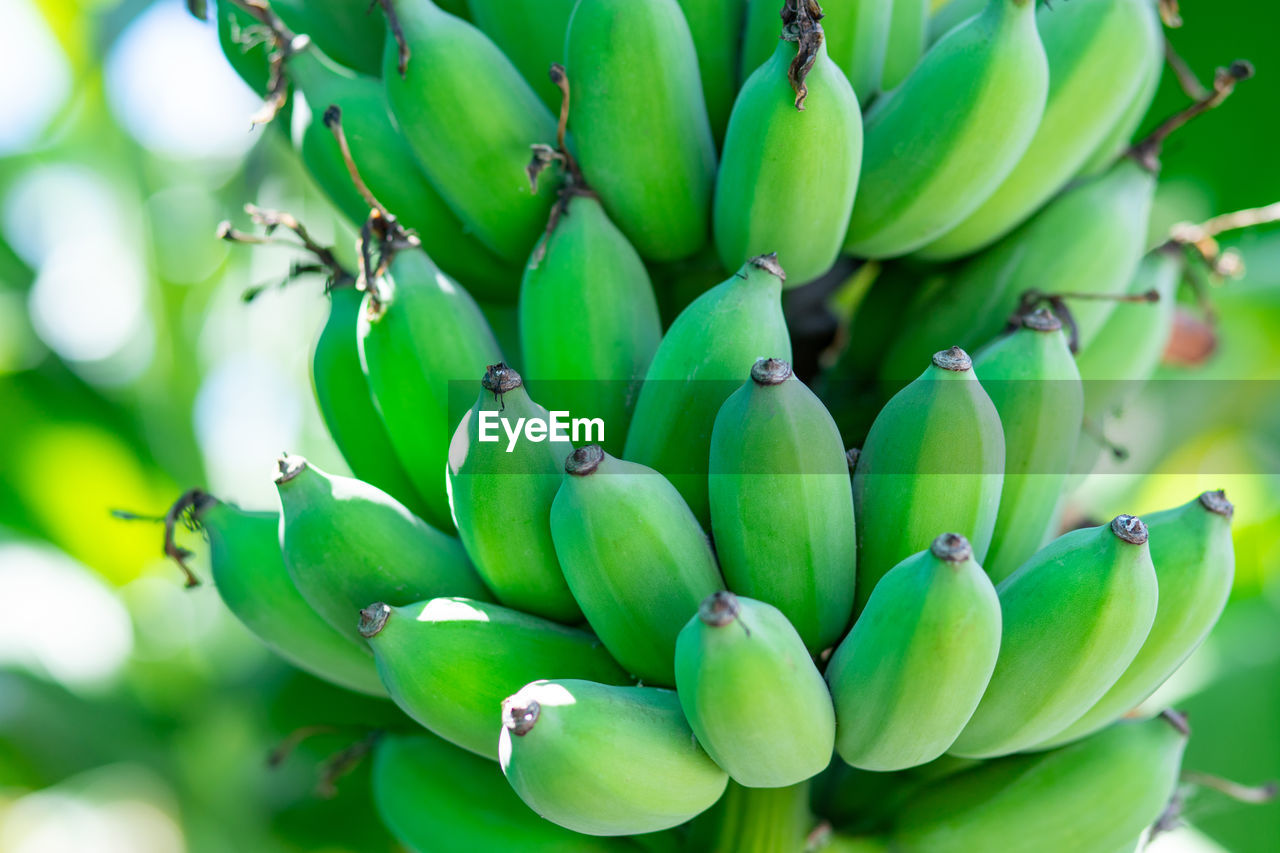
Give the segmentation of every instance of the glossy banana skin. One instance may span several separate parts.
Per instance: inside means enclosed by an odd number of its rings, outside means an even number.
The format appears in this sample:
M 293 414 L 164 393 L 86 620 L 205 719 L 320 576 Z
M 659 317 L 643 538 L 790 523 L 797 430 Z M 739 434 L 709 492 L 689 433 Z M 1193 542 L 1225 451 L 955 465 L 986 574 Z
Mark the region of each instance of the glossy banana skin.
M 976 560 L 983 560 L 990 545 L 997 514 L 1004 469 L 1004 437 L 998 414 L 970 366 L 968 356 L 955 348 L 939 354 L 921 375 L 888 402 L 872 424 L 854 472 L 853 489 L 858 532 L 857 610 L 864 606 L 881 577 L 903 559 L 928 547 L 940 531 L 957 532 L 969 539 Z
M 540 400 L 550 409 L 568 411 L 572 417 L 601 418 L 605 426 L 604 447 L 612 453 L 622 453 L 638 387 L 662 339 L 662 326 L 650 276 L 637 252 L 608 217 L 598 199 L 588 195 L 572 195 L 550 234 L 542 238 L 525 267 L 518 308 L 523 374 L 531 380 Z
M 278 532 L 288 572 L 304 599 L 332 626 L 359 646 L 365 643 L 357 629 L 359 611 L 373 601 L 406 604 L 439 595 L 459 595 L 486 599 L 490 597 L 456 539 L 426 525 L 390 496 L 375 487 L 355 479 L 327 474 L 299 457 L 282 459 L 282 472 L 276 481 L 283 511 Z
M 777 607 L 797 630 L 809 652 L 816 654 L 836 643 L 852 617 L 856 573 L 856 542 L 854 512 L 847 463 L 839 431 L 821 401 L 780 362 L 762 359 L 752 371 L 753 376 L 725 402 L 716 418 L 711 440 L 709 489 L 712 529 L 719 562 L 730 590 Z M 760 365 L 775 366 L 770 374 Z
M 907 558 L 883 576 L 853 628 L 832 657 L 825 672 L 836 706 L 837 724 L 836 750 L 842 759 L 855 767 L 876 771 L 900 770 L 934 761 L 950 747 L 977 706 L 995 666 L 1000 646 L 1001 614 L 996 591 L 963 537 L 944 533 L 931 548 Z
M 740 43 L 748 3 L 743 0 L 678 0 L 685 17 L 695 46 L 705 101 L 714 139 L 717 146 L 722 143 L 738 86 Z
M 1052 525 L 1080 435 L 1084 395 L 1078 370 L 1059 321 L 1045 310 L 1028 317 L 1018 329 L 991 343 L 975 356 L 974 366 L 999 415 L 1005 436 L 1005 472 L 994 535 L 983 567 L 996 584 L 1012 573 L 1052 536 Z
M 707 466 L 712 429 L 720 406 L 738 387 L 757 359 L 766 355 L 790 362 L 792 349 L 780 300 L 784 276 L 776 258 L 764 256 L 749 261 L 726 281 L 698 297 L 672 323 L 653 358 L 638 397 L 623 456 L 630 461 L 657 469 L 671 480 L 704 527 L 709 526 Z
M 885 91 L 893 89 L 909 75 L 925 52 L 927 31 L 931 0 L 893 0 L 893 5 L 880 84 L 880 88 Z
M 560 113 L 561 91 L 549 81 L 548 73 L 551 63 L 563 63 L 565 38 L 569 19 L 577 0 L 466 0 L 473 23 L 499 47 L 553 114 Z
M 1160 27 L 1153 4 L 1146 0 L 1074 0 L 1059 7 L 1041 6 L 1037 14 L 1037 25 L 1047 57 L 1050 83 L 1044 115 L 1028 148 L 995 192 L 961 223 L 916 253 L 922 259 L 937 261 L 969 255 L 1002 237 L 1030 216 L 1075 175 L 1123 117 L 1144 84 L 1144 73 L 1152 58 L 1163 54 Z
M 945 0 L 940 5 L 935 3 L 935 10 L 930 16 L 927 32 L 927 38 L 930 45 L 936 42 L 953 29 L 962 23 L 980 13 L 987 4 L 987 0 Z
M 194 519 L 209 540 L 212 578 L 221 599 L 242 624 L 288 662 L 312 674 L 343 687 L 376 696 L 386 695 L 369 655 L 342 636 L 315 612 L 298 591 L 286 570 L 279 541 L 279 514 L 274 512 L 253 512 L 210 498 L 195 508 Z
M 293 32 L 309 36 L 321 50 L 336 62 L 359 73 L 376 77 L 380 75 L 384 42 L 387 32 L 385 17 L 375 9 L 345 0 L 271 0 L 270 7 Z
M 1157 819 L 1175 793 L 1187 733 L 1160 716 L 1150 720 L 1121 722 L 1087 739 L 1050 752 L 1013 756 L 984 763 L 972 770 L 944 780 L 915 799 L 900 816 L 891 837 L 892 849 L 905 852 L 954 853 L 977 850 L 999 850 L 1013 853 L 1105 853 L 1125 849 Z
M 510 61 L 488 37 L 464 20 L 447 14 L 429 0 L 395 0 L 394 7 L 412 55 L 403 78 L 398 71 L 399 55 L 394 39 L 388 39 L 384 57 L 383 75 L 393 115 L 432 184 L 469 230 L 501 260 L 516 266 L 522 264 L 544 228 L 554 196 L 553 180 L 542 180 L 534 193 L 525 172 L 532 144 L 555 142 L 556 120 Z
M 566 44 L 566 67 L 573 97 L 569 126 L 574 135 L 578 161 L 589 185 L 598 193 L 609 215 L 644 258 L 653 261 L 673 261 L 692 255 L 706 242 L 716 163 L 715 145 L 701 87 L 694 41 L 677 0 L 594 0 L 577 5 L 570 21 Z
M 677 691 L 685 716 L 702 747 L 735 782 L 750 788 L 778 788 L 797 784 L 818 774 L 828 765 L 834 744 L 836 722 L 830 694 L 799 635 L 780 610 L 766 603 L 724 592 L 709 597 L 681 631 L 675 649 Z
M 1155 617 L 1159 590 L 1142 523 L 1132 516 L 1119 516 L 1112 524 L 1072 531 L 1051 542 L 997 586 L 1004 620 L 1000 653 L 994 674 L 979 707 L 949 752 L 962 757 L 992 757 L 1027 749 L 1058 735 L 1098 701 L 1124 672 L 1145 641 Z
M 1124 112 L 1080 169 L 1079 175 L 1091 175 L 1104 171 L 1112 166 L 1130 146 L 1134 135 L 1150 107 L 1160 83 L 1165 63 L 1164 50 L 1158 50 L 1147 56 L 1146 63 L 1140 72 L 1140 84 Z M 1163 40 L 1163 31 L 1159 29 L 1160 22 L 1156 20 L 1158 38 Z
M 933 46 L 903 83 L 875 103 L 864 120 L 865 140 L 861 182 L 844 247 L 847 253 L 869 258 L 897 257 L 923 247 L 959 223 L 992 194 L 1027 149 L 1043 113 L 1048 84 L 1047 62 L 1035 27 L 1034 4 L 1031 0 L 992 0 L 982 13 L 948 34 Z
M 524 802 L 545 818 L 570 829 L 593 835 L 620 835 L 653 832 L 682 824 L 714 804 L 724 791 L 729 778 L 696 743 L 674 691 L 650 687 L 615 687 L 577 680 L 535 681 L 504 702 L 499 761 L 508 781 Z
M 630 680 L 592 634 L 494 604 L 462 598 L 438 598 L 401 607 L 377 603 L 362 610 L 359 623 L 377 662 L 377 670 L 390 696 L 405 712 L 434 733 L 456 745 L 489 759 L 498 759 L 499 710 L 503 699 L 532 680 L 543 677 L 583 678 L 610 684 L 627 684 Z
M 366 293 L 358 325 L 361 359 L 395 454 L 399 457 L 429 509 L 424 518 L 441 529 L 453 529 L 446 487 L 446 467 L 450 438 L 470 401 L 475 377 L 483 375 L 487 365 L 503 361 L 499 347 L 479 307 L 464 289 L 442 273 L 421 250 L 397 253 L 388 274 L 377 282 L 375 291 Z M 451 395 L 451 383 L 460 383 L 457 392 Z M 465 399 L 460 388 L 467 387 Z
M 733 107 L 723 149 L 714 198 L 714 238 L 724 268 L 736 269 L 748 258 L 775 250 L 786 263 L 788 286 L 797 286 L 819 277 L 833 265 L 840 252 L 858 184 L 862 149 L 862 124 L 859 103 L 846 77 L 828 56 L 824 40 L 805 81 L 808 91 L 803 110 L 795 107 L 796 95 L 787 73 L 797 54 L 797 43 L 780 40 L 770 59 L 747 79 Z
M 592 445 L 571 455 L 562 484 L 551 506 L 551 528 L 557 554 L 566 579 L 589 624 L 613 656 L 631 673 L 648 684 L 674 686 L 674 652 L 677 635 L 707 596 L 724 587 L 707 537 L 676 489 L 654 470 L 610 456 Z

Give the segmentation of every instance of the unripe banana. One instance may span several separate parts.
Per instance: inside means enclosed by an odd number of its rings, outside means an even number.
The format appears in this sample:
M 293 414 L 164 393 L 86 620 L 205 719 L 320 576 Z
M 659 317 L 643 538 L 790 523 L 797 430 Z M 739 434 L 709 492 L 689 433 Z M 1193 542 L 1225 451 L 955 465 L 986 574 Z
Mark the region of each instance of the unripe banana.
M 287 456 L 280 459 L 280 473 L 276 481 L 283 511 L 278 533 L 290 577 L 303 597 L 328 623 L 357 644 L 364 644 L 357 627 L 359 611 L 371 601 L 405 604 L 441 595 L 458 595 L 488 599 L 490 595 L 477 576 L 459 542 L 423 523 L 392 497 L 365 482 L 322 472 L 300 456 Z
M 525 268 L 518 309 L 524 373 L 535 383 L 541 401 L 551 410 L 568 411 L 574 418 L 600 418 L 604 425 L 604 440 L 599 443 L 611 452 L 622 453 L 635 399 L 636 385 L 642 380 L 663 335 L 653 284 L 639 255 L 605 213 L 597 197 L 571 191 L 551 231 L 540 240 Z
M 270 0 L 270 7 L 293 33 L 305 34 L 329 57 L 341 65 L 365 75 L 377 77 L 381 74 L 383 48 L 387 30 L 385 19 L 381 14 L 372 13 L 367 6 L 347 0 Z M 224 5 L 235 5 L 229 1 Z
M 915 799 L 898 818 L 891 839 L 892 849 L 905 853 L 966 853 L 977 850 L 998 850 L 1007 853 L 1107 853 L 1130 848 L 1132 841 L 1160 816 L 1175 792 L 1186 738 L 1185 721 L 1161 716 L 1150 720 L 1121 722 L 1086 740 L 1050 752 L 1013 756 L 985 763 L 967 772 L 944 780 Z
M 562 622 L 581 621 L 582 615 L 567 586 L 555 552 L 549 521 L 550 507 L 561 483 L 563 459 L 574 449 L 571 443 L 548 435 L 545 441 L 513 440 L 497 422 L 500 417 L 520 431 L 521 422 L 551 421 L 547 410 L 531 400 L 518 373 L 501 363 L 488 367 L 478 399 L 454 433 L 449 450 L 448 481 L 452 510 L 462 543 L 482 579 L 503 605 Z M 488 432 L 497 440 L 480 440 Z M 496 423 L 486 427 L 483 422 L 491 417 Z
M 1146 62 L 1140 73 L 1140 82 L 1125 110 L 1079 170 L 1080 175 L 1092 175 L 1109 169 L 1131 146 L 1133 137 L 1149 109 L 1159 87 L 1165 63 L 1165 55 L 1163 49 L 1147 55 Z M 1163 40 L 1163 33 L 1158 30 L 1158 34 Z
M 927 549 L 906 559 L 883 576 L 847 638 L 839 645 L 826 670 L 837 714 L 836 750 L 843 760 L 856 767 L 876 771 L 900 770 L 934 761 L 950 747 L 976 708 L 994 668 L 1000 646 L 1001 618 L 999 601 L 990 580 L 976 562 L 969 541 L 957 534 L 942 534 Z
M 983 567 L 997 584 L 1025 562 L 1055 532 L 1050 529 L 1078 443 L 1082 422 L 1083 394 L 1080 375 L 1058 318 L 1043 309 L 1019 319 L 1019 328 L 982 349 L 974 359 L 974 366 L 999 415 L 1005 438 L 1005 471 L 993 540 Z
M 942 2 L 933 2 L 934 10 L 930 16 L 927 33 L 928 44 L 932 45 L 956 27 L 980 13 L 987 4 L 988 0 L 942 0 Z
M 834 743 L 836 722 L 830 695 L 802 640 L 783 613 L 769 604 L 721 591 L 707 598 L 679 634 L 675 652 L 677 691 L 684 714 L 703 749 L 739 784 L 755 788 L 779 788 L 797 784 L 820 773 L 829 763 Z
M 857 609 L 861 611 L 882 576 L 902 560 L 928 547 L 940 530 L 958 532 L 970 541 L 975 560 L 983 560 L 990 545 L 1000 499 L 1005 450 L 1000 418 L 974 373 L 969 355 L 955 347 L 935 354 L 929 367 L 885 405 L 872 425 L 858 459 L 852 483 L 858 524 Z
M 627 670 L 645 682 L 669 686 L 674 684 L 674 653 L 677 635 L 705 598 L 724 587 L 706 535 L 675 488 L 658 473 L 641 465 L 613 458 L 594 444 L 574 451 L 565 462 L 565 476 L 551 507 L 551 528 L 555 546 L 567 582 L 588 621 L 607 649 Z
M 679 0 L 695 46 L 707 112 L 715 142 L 719 146 L 723 139 L 738 86 L 740 42 L 748 4 L 742 0 Z
M 839 255 L 857 189 L 862 149 L 862 127 L 859 103 L 846 77 L 828 56 L 822 25 L 788 5 L 785 19 L 790 23 L 770 59 L 747 79 L 733 106 L 716 183 L 714 203 L 714 237 L 724 268 L 735 269 L 746 259 L 773 250 L 786 260 L 790 287 L 806 283 L 828 271 Z M 795 9 L 808 10 L 804 4 L 796 4 Z
M 561 102 L 561 92 L 547 80 L 550 64 L 563 62 L 565 40 L 569 19 L 577 0 L 466 0 L 473 21 L 502 51 L 553 114 L 558 114 Z
M 1058 6 L 1041 6 L 1036 20 L 1047 58 L 1050 82 L 1044 115 L 1028 148 L 998 188 L 961 223 L 915 253 L 925 260 L 945 260 L 970 254 L 998 240 L 1030 216 L 1075 175 L 1118 122 L 1137 95 L 1152 57 L 1164 53 L 1160 25 L 1151 0 L 1077 0 Z
M 392 699 L 408 714 L 432 732 L 469 751 L 494 760 L 498 757 L 498 721 L 502 700 L 537 677 L 580 678 L 612 684 L 626 684 L 630 680 L 593 635 L 514 610 L 464 598 L 437 598 L 402 607 L 393 607 L 379 601 L 359 613 L 359 631 L 372 648 L 380 677 Z
M 387 274 L 372 283 L 363 303 L 357 332 L 362 361 L 394 450 L 429 508 L 426 520 L 445 530 L 453 529 L 445 481 L 449 440 L 469 401 L 450 398 L 451 381 L 472 382 L 490 364 L 502 361 L 500 349 L 479 307 L 463 288 L 443 274 L 423 251 L 413 250 L 397 253 Z
M 567 72 L 574 96 L 569 126 L 574 135 L 578 161 L 589 185 L 599 194 L 607 212 L 643 257 L 653 261 L 672 261 L 692 255 L 705 243 L 716 163 L 715 146 L 702 91 L 692 35 L 676 0 L 594 0 L 577 5 L 571 18 L 565 47 Z
M 392 4 L 411 56 L 402 74 L 396 39 L 387 39 L 383 75 L 393 115 L 432 184 L 472 233 L 501 259 L 512 265 L 522 264 L 544 227 L 554 196 L 553 181 L 541 181 L 534 192 L 525 171 L 533 144 L 555 141 L 556 120 L 500 49 L 474 26 L 443 11 L 431 0 L 393 0 Z
M 1108 525 L 1072 531 L 1049 543 L 998 586 L 1003 622 L 1000 654 L 992 679 L 976 711 L 950 751 L 962 757 L 993 757 L 1030 748 L 1062 732 L 1102 697 L 1134 659 L 1150 631 L 1156 613 L 1157 581 L 1147 544 L 1149 531 L 1139 518 L 1122 514 Z
M 772 356 L 791 361 L 790 339 L 781 305 L 781 289 L 786 276 L 775 255 L 765 255 L 748 260 L 731 278 L 701 295 L 678 316 L 667 331 L 651 363 L 637 401 L 624 452 L 626 459 L 657 469 L 672 481 L 704 527 L 709 524 L 707 469 L 711 435 L 717 411 L 760 357 Z
M 892 90 L 908 76 L 925 52 L 927 29 L 930 12 L 930 0 L 893 0 L 893 4 L 880 87 L 884 91 Z
M 1235 509 L 1222 491 L 1210 491 L 1185 505 L 1148 516 L 1151 555 L 1159 586 L 1159 604 L 1152 629 L 1137 656 L 1107 693 L 1083 716 L 1045 746 L 1072 741 L 1096 731 L 1137 706 L 1163 684 L 1204 640 L 1223 610 L 1232 585 L 1235 561 L 1231 535 L 1231 519 Z
M 684 718 L 675 692 L 658 688 L 607 686 L 579 680 L 544 680 L 531 683 L 503 702 L 500 760 L 504 774 L 521 799 L 543 817 L 572 830 L 593 835 L 620 835 L 653 832 L 682 824 L 713 805 L 724 792 L 729 777 L 701 750 Z
M 778 608 L 790 622 L 814 655 L 834 644 L 845 631 L 852 614 L 856 576 L 856 536 L 848 465 L 838 429 L 821 401 L 794 376 L 787 362 L 762 358 L 751 370 L 750 379 L 724 403 L 717 415 L 711 441 L 709 491 L 713 537 L 727 585 L 735 591 Z

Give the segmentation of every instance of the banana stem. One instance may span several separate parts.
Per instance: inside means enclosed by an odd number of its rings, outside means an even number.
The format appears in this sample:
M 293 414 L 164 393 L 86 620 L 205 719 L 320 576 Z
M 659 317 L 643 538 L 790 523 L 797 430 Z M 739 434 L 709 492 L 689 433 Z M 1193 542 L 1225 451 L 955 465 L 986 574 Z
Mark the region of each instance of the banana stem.
M 1152 172 L 1158 171 L 1160 154 L 1164 142 L 1175 131 L 1198 116 L 1220 105 L 1234 90 L 1236 84 L 1253 76 L 1254 70 L 1252 64 L 1244 60 L 1237 60 L 1226 68 L 1219 68 L 1215 74 L 1212 91 L 1183 109 L 1166 119 L 1143 140 L 1133 146 L 1129 153 L 1140 165 Z
M 289 276 L 276 286 L 285 286 L 300 275 L 311 273 L 327 273 L 326 292 L 341 288 L 355 286 L 356 277 L 338 261 L 331 247 L 326 247 L 315 241 L 302 223 L 294 216 L 284 211 L 260 208 L 252 204 L 246 204 L 244 209 L 255 223 L 264 227 L 266 234 L 258 235 L 237 230 L 228 222 L 220 223 L 217 230 L 217 238 L 233 243 L 249 245 L 269 245 L 284 246 L 305 251 L 315 258 L 315 263 L 293 263 Z M 270 285 L 261 285 L 247 288 L 242 295 L 243 301 L 250 302 L 267 289 Z M 283 239 L 274 233 L 282 227 L 297 237 L 297 241 Z
M 803 112 L 807 93 L 806 78 L 816 60 L 819 49 L 824 39 L 824 32 L 819 22 L 825 14 L 816 0 L 786 0 L 780 14 L 783 22 L 781 39 L 797 43 L 797 53 L 788 70 L 789 80 L 795 93 L 795 108 Z
M 199 586 L 201 582 L 185 561 L 194 554 L 189 550 L 177 545 L 175 538 L 176 527 L 180 521 L 189 529 L 195 530 L 198 525 L 198 514 L 215 501 L 213 497 L 200 489 L 190 489 L 182 494 L 163 516 L 158 517 L 117 509 L 111 511 L 112 517 L 127 521 L 145 521 L 155 523 L 164 522 L 164 538 L 163 551 L 165 555 L 176 563 L 185 575 L 185 587 L 190 588 Z
M 806 848 L 810 831 L 815 823 L 808 806 L 809 782 L 782 788 L 747 788 L 731 781 L 722 801 L 713 845 L 709 849 L 711 853 L 802 853 Z
M 273 47 L 269 54 L 268 91 L 262 107 L 250 119 L 251 127 L 271 122 L 288 99 L 288 81 L 284 71 L 285 62 L 295 50 L 295 35 L 274 12 L 266 0 L 230 0 L 259 21 L 269 34 Z
M 1210 94 L 1193 71 L 1166 36 L 1164 40 L 1164 51 L 1166 62 L 1173 71 L 1182 91 L 1193 100 L 1201 100 Z
M 405 77 L 411 53 L 397 15 L 394 9 L 392 0 L 371 0 L 371 7 L 373 2 L 381 7 L 387 20 L 389 29 L 397 45 L 398 53 L 398 72 L 403 79 Z
M 1275 780 L 1258 786 L 1246 786 L 1236 782 L 1209 774 L 1193 771 L 1183 771 L 1181 778 L 1183 782 L 1217 791 L 1239 802 L 1249 804 L 1265 804 L 1275 799 L 1280 791 L 1280 785 Z

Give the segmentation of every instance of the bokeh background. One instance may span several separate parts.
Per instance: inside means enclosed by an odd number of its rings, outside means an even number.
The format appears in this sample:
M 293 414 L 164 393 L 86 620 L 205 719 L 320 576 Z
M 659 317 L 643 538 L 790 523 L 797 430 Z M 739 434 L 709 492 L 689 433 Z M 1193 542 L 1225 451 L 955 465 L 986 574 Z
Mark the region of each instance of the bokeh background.
M 302 452 L 330 471 L 344 468 L 314 410 L 307 373 L 308 352 L 326 310 L 316 278 L 269 290 L 249 305 L 240 298 L 245 288 L 283 281 L 294 258 L 286 249 L 236 247 L 214 238 L 221 219 L 247 227 L 244 202 L 292 210 L 323 242 L 354 240 L 314 190 L 292 156 L 286 123 L 251 130 L 248 119 L 260 103 L 221 57 L 213 25 L 194 19 L 178 0 L 4 0 L 0 5 L 0 849 L 2 853 L 238 851 L 375 851 L 395 849 L 372 813 L 363 766 L 340 778 L 334 792 L 316 791 L 326 758 L 357 741 L 388 710 L 326 686 L 276 661 L 229 616 L 208 584 L 188 591 L 162 554 L 160 525 L 114 519 L 112 508 L 160 515 L 183 488 L 198 484 L 249 507 L 273 507 L 272 462 L 281 450 Z M 1167 368 L 1108 434 L 1137 452 L 1083 483 L 1073 501 L 1080 514 L 1102 517 L 1179 505 L 1204 488 L 1226 488 L 1237 506 L 1238 580 L 1229 609 L 1207 644 L 1159 696 L 1190 711 L 1194 732 L 1185 766 L 1252 784 L 1280 775 L 1280 360 L 1280 232 L 1273 227 L 1230 238 L 1246 258 L 1247 275 L 1211 291 L 1223 325 L 1218 353 L 1197 371 Z M 1202 79 L 1238 56 L 1254 61 L 1258 72 L 1225 106 L 1180 132 L 1168 145 L 1154 235 L 1176 222 L 1280 200 L 1275 154 L 1280 125 L 1280 8 L 1271 0 L 1190 1 L 1171 40 Z M 1157 842 L 1162 851 L 1273 851 L 1280 842 L 1280 805 L 1245 806 L 1206 791 L 1189 800 L 1186 828 Z M 1177 383 L 1188 378 L 1232 382 L 1212 412 L 1189 406 Z M 1168 73 L 1147 125 L 1186 102 Z M 310 736 L 270 766 L 267 757 L 299 730 Z

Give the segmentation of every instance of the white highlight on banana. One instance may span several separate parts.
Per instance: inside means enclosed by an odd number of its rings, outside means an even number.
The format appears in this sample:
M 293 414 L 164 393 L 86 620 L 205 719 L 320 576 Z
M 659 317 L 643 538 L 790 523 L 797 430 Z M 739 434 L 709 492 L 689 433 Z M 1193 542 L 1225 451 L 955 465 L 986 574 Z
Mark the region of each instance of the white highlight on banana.
M 497 412 L 485 410 L 479 412 L 478 440 L 482 442 L 500 442 L 504 432 L 508 441 L 504 452 L 511 453 L 522 436 L 529 441 L 539 443 L 545 441 L 596 444 L 605 442 L 605 426 L 602 418 L 571 418 L 569 411 L 551 411 L 548 418 L 518 418 L 514 422 Z

